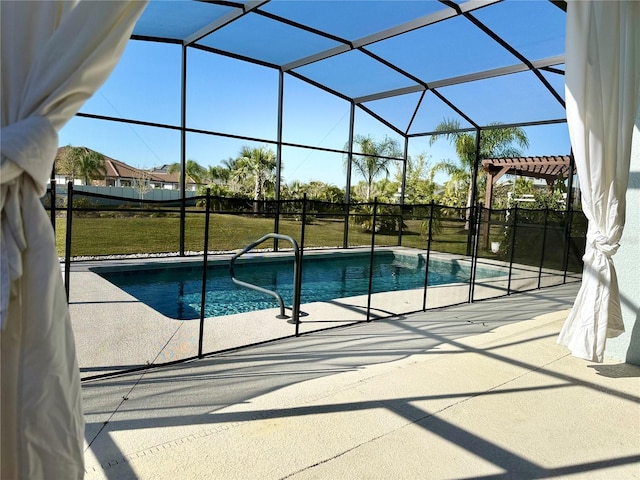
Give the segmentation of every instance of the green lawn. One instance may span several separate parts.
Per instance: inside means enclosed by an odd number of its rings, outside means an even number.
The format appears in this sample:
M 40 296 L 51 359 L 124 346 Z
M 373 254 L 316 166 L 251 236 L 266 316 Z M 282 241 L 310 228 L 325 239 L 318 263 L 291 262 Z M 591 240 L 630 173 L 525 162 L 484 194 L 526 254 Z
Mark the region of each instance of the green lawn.
M 73 257 L 178 252 L 180 220 L 174 213 L 166 216 L 150 216 L 98 217 L 92 216 L 74 217 L 71 253 Z M 222 214 L 211 214 L 210 221 L 209 251 L 234 251 L 242 248 L 274 230 L 274 217 Z M 306 225 L 304 247 L 343 247 L 344 221 L 341 217 L 315 217 L 311 223 Z M 434 232 L 430 250 L 455 254 L 466 254 L 468 236 L 462 219 L 443 218 Z M 203 251 L 205 217 L 201 211 L 193 210 L 188 213 L 186 221 L 185 246 L 186 251 Z M 422 232 L 422 220 L 405 219 L 401 246 L 423 249 L 427 249 L 427 238 Z M 563 249 L 557 246 L 563 240 L 553 237 L 550 229 L 545 255 L 545 268 L 561 268 Z M 541 242 L 525 246 L 517 246 L 514 261 L 538 266 L 540 260 Z M 350 224 L 349 229 L 348 246 L 371 246 L 371 234 L 364 232 L 358 225 Z M 292 219 L 280 219 L 280 233 L 291 236 L 300 243 L 302 225 L 300 221 Z M 57 248 L 59 257 L 65 256 L 66 218 L 58 218 L 56 225 Z M 376 234 L 376 246 L 398 246 L 398 234 Z M 503 226 L 491 225 L 491 240 L 503 238 Z M 485 248 L 482 241 L 479 254 L 485 258 L 501 258 Z M 533 237 L 531 233 L 521 228 L 518 235 L 532 242 Z M 273 243 L 269 240 L 263 244 L 263 248 L 273 248 Z M 280 242 L 280 248 L 289 248 L 288 242 Z
M 179 229 L 180 221 L 177 216 L 161 217 L 74 217 L 72 227 L 72 256 L 95 256 L 115 254 L 152 253 L 175 252 L 179 250 Z M 233 215 L 211 214 L 210 221 L 209 250 L 226 251 L 241 248 L 274 230 L 274 218 Z M 344 221 L 338 218 L 317 218 L 305 227 L 305 247 L 341 247 L 343 243 Z M 187 215 L 185 234 L 185 249 L 189 251 L 203 251 L 205 215 L 191 213 Z M 420 234 L 419 222 L 409 222 L 408 227 L 403 233 L 403 245 L 419 248 L 426 248 L 426 237 Z M 432 244 L 433 248 L 449 246 L 446 251 L 455 250 L 463 252 L 462 245 L 466 246 L 466 236 L 462 233 L 449 233 Z M 348 242 L 349 246 L 371 245 L 371 236 L 355 225 L 350 225 Z M 302 225 L 300 221 L 281 219 L 279 232 L 288 235 L 300 242 Z M 66 219 L 60 217 L 56 224 L 58 255 L 64 256 L 66 228 Z M 395 233 L 390 235 L 376 234 L 376 245 L 397 245 L 399 235 Z M 265 242 L 265 248 L 271 247 L 270 242 Z

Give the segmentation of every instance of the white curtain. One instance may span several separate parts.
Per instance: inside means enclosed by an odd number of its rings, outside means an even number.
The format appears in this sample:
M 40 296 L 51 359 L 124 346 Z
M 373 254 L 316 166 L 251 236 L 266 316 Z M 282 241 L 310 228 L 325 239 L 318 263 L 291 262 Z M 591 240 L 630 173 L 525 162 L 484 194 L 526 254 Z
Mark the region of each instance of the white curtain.
M 44 193 L 58 147 L 58 132 L 107 78 L 122 53 L 136 20 L 146 4 L 142 2 L 89 1 L 75 2 L 48 1 L 36 2 L 2 0 L 0 4 L 1 12 L 1 194 L 1 279 L 0 290 L 1 318 L 1 355 L 0 372 L 2 389 L 0 475 L 1 479 L 24 478 L 79 479 L 84 477 L 83 447 L 84 425 L 82 414 L 79 376 L 74 343 L 52 228 L 39 199 Z
M 582 283 L 573 307 L 561 331 L 557 342 L 568 347 L 574 356 L 597 362 L 603 361 L 606 338 L 617 336 L 624 331 L 617 280 L 612 257 L 617 252 L 625 221 L 625 198 L 628 182 L 633 129 L 640 98 L 640 1 L 569 1 L 567 7 L 566 52 L 566 108 L 569 131 L 582 193 L 582 208 L 589 222 Z

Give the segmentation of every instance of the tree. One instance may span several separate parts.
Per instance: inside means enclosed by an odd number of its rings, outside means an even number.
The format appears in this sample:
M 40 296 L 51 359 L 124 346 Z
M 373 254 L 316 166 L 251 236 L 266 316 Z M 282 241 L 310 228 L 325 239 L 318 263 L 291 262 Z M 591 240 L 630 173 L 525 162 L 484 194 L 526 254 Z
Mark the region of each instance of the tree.
M 512 207 L 510 200 L 513 197 L 518 198 L 524 195 L 533 195 L 535 190 L 532 179 L 520 176 L 515 176 L 512 180 L 505 181 L 496 183 L 493 189 L 493 193 L 492 208 L 497 209 L 506 209 Z
M 434 171 L 430 169 L 425 154 L 421 152 L 415 159 L 407 158 L 406 178 L 405 183 L 404 202 L 413 204 L 422 203 L 429 203 L 434 197 L 437 185 L 434 181 Z M 402 181 L 402 169 L 398 167 L 395 177 L 398 186 L 400 186 Z
M 303 183 L 297 180 L 295 180 L 288 185 L 283 185 L 281 196 L 282 199 L 296 200 L 302 198 L 306 192 L 308 200 L 315 200 L 330 203 L 343 203 L 345 199 L 345 191 L 335 185 L 316 180 L 312 180 L 308 183 Z
M 209 166 L 207 172 L 207 178 L 210 183 L 215 184 L 224 184 L 228 182 L 232 175 L 232 171 L 230 168 L 217 165 L 215 166 Z
M 231 157 L 221 161 L 221 165 L 209 166 L 207 170 L 207 175 L 208 185 L 211 189 L 212 195 L 216 195 L 221 196 L 242 196 L 247 190 L 244 186 L 244 180 L 239 171 L 239 159 Z
M 149 172 L 144 170 L 138 169 L 136 174 L 134 188 L 137 192 L 141 201 L 141 207 L 144 197 L 151 189 L 150 176 Z
M 82 179 L 85 185 L 89 185 L 92 180 L 104 178 L 106 171 L 104 163 L 104 155 L 85 147 L 75 147 L 68 144 L 60 153 L 56 161 L 56 169 L 59 173 L 64 174 L 66 178 L 72 181 L 76 178 Z
M 386 199 L 380 199 L 384 192 L 381 190 L 376 182 L 369 184 L 365 181 L 360 181 L 357 183 L 351 185 L 350 194 L 351 201 L 367 203 L 371 201 L 369 199 L 378 197 L 378 198 L 383 201 Z
M 281 193 L 281 199 L 298 199 L 303 197 L 304 193 L 307 193 L 306 185 L 302 183 L 298 180 L 294 180 L 292 183 L 283 185 Z
M 196 161 L 189 158 L 186 162 L 185 168 L 188 179 L 189 177 L 195 184 L 201 184 L 206 183 L 206 179 L 208 175 L 208 171 Z M 171 174 L 178 173 L 180 174 L 180 181 L 182 184 L 183 178 L 181 168 L 181 164 L 177 162 L 170 165 L 167 170 L 167 173 Z
M 327 202 L 334 203 L 343 203 L 345 200 L 345 193 L 344 189 L 340 188 L 335 185 L 325 183 L 321 193 L 321 199 Z
M 535 208 L 546 208 L 552 210 L 560 210 L 566 208 L 566 186 L 563 178 L 559 175 L 553 183 L 543 190 L 535 190 L 534 193 Z
M 329 201 L 329 197 L 334 196 L 335 192 L 329 188 L 329 185 L 321 181 L 315 180 L 311 180 L 307 185 L 306 193 L 310 199 L 318 200 L 323 201 Z
M 386 178 L 389 173 L 388 167 L 391 159 L 385 157 L 398 157 L 402 156 L 397 140 L 386 137 L 381 141 L 377 141 L 369 135 L 365 136 L 357 134 L 354 138 L 354 144 L 358 146 L 359 154 L 354 154 L 352 158 L 352 166 L 354 170 L 364 178 L 366 185 L 366 191 L 365 196 L 367 201 L 371 200 L 372 187 L 376 178 L 383 174 Z M 346 158 L 344 163 L 348 163 L 348 158 Z
M 466 186 L 467 192 L 467 221 L 472 199 L 473 181 L 472 174 L 476 156 L 476 142 L 475 135 L 468 132 L 459 132 L 461 125 L 457 120 L 445 119 L 434 128 L 437 133 L 430 138 L 430 145 L 434 144 L 437 140 L 443 137 L 454 145 L 460 163 L 454 163 L 448 160 L 443 160 L 433 166 L 433 172 L 443 171 L 449 175 L 452 181 L 458 185 L 462 184 Z M 486 158 L 517 157 L 523 154 L 514 144 L 523 149 L 529 146 L 528 139 L 523 129 L 518 127 L 487 128 L 481 132 L 479 145 L 480 149 L 479 155 L 481 159 Z M 489 125 L 495 127 L 501 124 L 494 122 Z
M 252 148 L 248 146 L 243 146 L 238 157 L 234 163 L 235 171 L 243 177 L 253 181 L 253 197 L 254 201 L 260 200 L 266 182 L 270 181 L 273 182 L 276 166 L 276 158 L 275 154 L 271 149 L 264 147 Z M 258 208 L 256 203 L 254 208 Z

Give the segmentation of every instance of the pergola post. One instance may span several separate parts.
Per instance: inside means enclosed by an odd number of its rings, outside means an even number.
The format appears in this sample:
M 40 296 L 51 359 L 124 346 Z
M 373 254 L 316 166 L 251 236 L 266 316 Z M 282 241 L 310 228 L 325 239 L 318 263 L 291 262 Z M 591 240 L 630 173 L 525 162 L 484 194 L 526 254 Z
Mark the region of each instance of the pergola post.
M 490 244 L 490 224 L 492 203 L 493 189 L 494 184 L 497 180 L 494 176 L 493 172 L 489 170 L 486 170 L 487 179 L 486 182 L 486 189 L 484 202 L 484 206 L 486 210 L 485 218 L 482 224 L 482 230 L 481 234 L 483 239 L 483 245 L 485 249 L 488 249 Z
M 508 174 L 518 175 L 531 178 L 544 179 L 550 188 L 559 175 L 565 178 L 565 172 L 569 179 L 568 194 L 566 209 L 570 209 L 573 184 L 573 174 L 574 168 L 572 156 L 557 156 L 501 158 L 483 159 L 482 163 L 487 174 L 487 189 L 485 195 L 485 207 L 490 208 L 492 204 L 493 187 L 503 175 Z M 483 227 L 482 232 L 485 249 L 489 246 L 490 229 Z M 490 212 L 487 212 L 486 223 L 490 221 Z

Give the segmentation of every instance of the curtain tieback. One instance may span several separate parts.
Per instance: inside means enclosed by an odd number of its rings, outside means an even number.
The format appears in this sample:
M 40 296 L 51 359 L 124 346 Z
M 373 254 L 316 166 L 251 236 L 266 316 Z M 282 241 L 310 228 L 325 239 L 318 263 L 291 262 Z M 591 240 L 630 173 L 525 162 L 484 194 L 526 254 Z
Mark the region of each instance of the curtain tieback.
M 599 231 L 595 231 L 594 233 L 587 236 L 587 245 L 593 249 L 600 252 L 608 258 L 611 258 L 617 251 L 620 245 L 617 243 L 610 243 L 608 237 L 604 235 Z
M 34 116 L 1 129 L 0 198 L 1 221 L 0 232 L 0 328 L 4 328 L 8 313 L 9 299 L 13 293 L 15 281 L 22 276 L 22 253 L 27 247 L 24 230 L 21 208 L 21 197 L 23 188 L 33 188 L 37 196 L 42 196 L 46 191 L 46 184 L 57 149 L 58 135 L 46 117 Z M 26 181 L 24 173 L 28 174 L 32 181 Z

